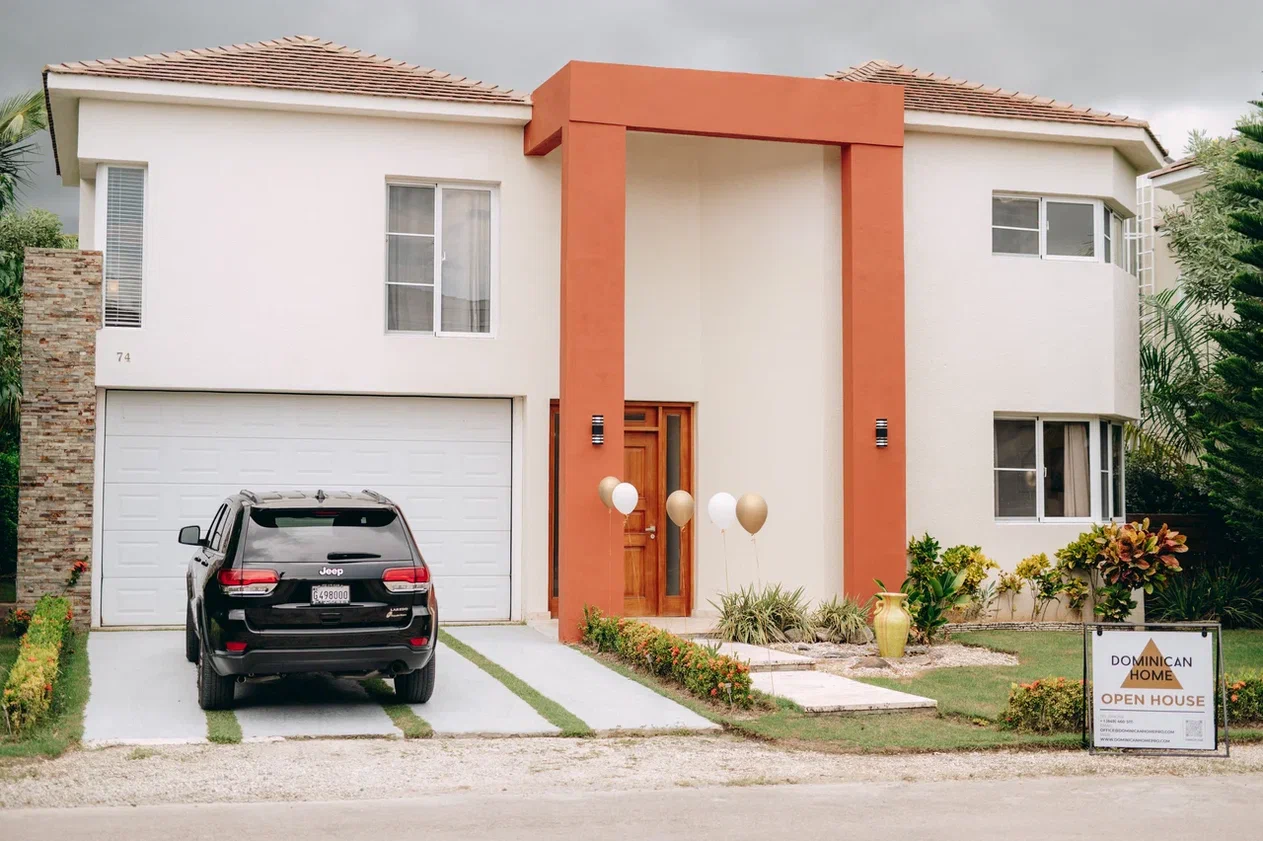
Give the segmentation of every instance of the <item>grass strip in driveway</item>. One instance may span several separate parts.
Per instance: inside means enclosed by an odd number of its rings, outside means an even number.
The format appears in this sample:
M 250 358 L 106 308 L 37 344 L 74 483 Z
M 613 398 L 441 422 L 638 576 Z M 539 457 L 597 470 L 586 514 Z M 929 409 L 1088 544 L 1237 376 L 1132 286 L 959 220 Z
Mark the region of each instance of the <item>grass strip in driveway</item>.
M 90 681 L 87 648 L 87 633 L 77 632 L 67 637 L 62 650 L 60 677 L 54 682 L 52 706 L 45 719 L 18 738 L 8 736 L 0 722 L 0 758 L 38 756 L 56 757 L 82 739 L 84 709 L 88 698 Z M 0 669 L 7 678 L 8 670 L 16 658 L 18 639 L 0 638 Z
M 431 725 L 415 713 L 409 705 L 398 701 L 395 691 L 380 678 L 369 678 L 360 682 L 368 695 L 379 703 L 395 725 L 403 732 L 405 739 L 416 739 L 429 738 L 434 734 Z
M 207 723 L 207 737 L 210 742 L 221 744 L 236 744 L 242 742 L 242 730 L 234 712 L 230 710 L 209 710 L 205 712 Z
M 447 646 L 476 665 L 503 684 L 512 692 L 528 704 L 547 721 L 560 729 L 560 736 L 573 737 L 591 736 L 593 731 L 585 722 L 553 700 L 543 695 L 524 681 L 452 635 L 440 632 L 440 639 Z

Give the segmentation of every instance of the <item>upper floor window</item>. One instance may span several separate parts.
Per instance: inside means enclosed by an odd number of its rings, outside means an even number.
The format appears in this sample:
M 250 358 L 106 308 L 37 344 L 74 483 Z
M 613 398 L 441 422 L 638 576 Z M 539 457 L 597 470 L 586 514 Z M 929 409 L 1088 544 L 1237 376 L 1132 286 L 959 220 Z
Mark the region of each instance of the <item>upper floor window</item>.
M 1103 521 L 1123 518 L 1124 512 L 1122 425 L 1106 419 L 1006 418 L 994 419 L 994 489 L 996 518 L 1033 520 L 1094 519 Z M 1094 471 L 1100 476 L 1097 482 L 1091 481 Z
M 104 325 L 108 327 L 142 327 L 146 171 L 142 167 L 108 166 L 104 169 L 105 186 L 104 287 L 103 291 Z
M 493 189 L 440 184 L 424 185 L 388 184 L 386 252 L 387 327 L 389 331 L 487 335 L 492 334 L 494 261 L 493 254 L 495 197 Z
M 994 195 L 992 201 L 992 253 L 998 255 L 1027 256 L 1045 259 L 1110 262 L 1116 247 L 1115 215 L 1102 201 L 1094 199 L 1072 199 Z

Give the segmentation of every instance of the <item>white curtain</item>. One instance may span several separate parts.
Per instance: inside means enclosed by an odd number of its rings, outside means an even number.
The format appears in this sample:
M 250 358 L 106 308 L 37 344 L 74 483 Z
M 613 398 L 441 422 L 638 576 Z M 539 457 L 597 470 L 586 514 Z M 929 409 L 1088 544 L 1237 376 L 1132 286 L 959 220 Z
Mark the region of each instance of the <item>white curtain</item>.
M 442 330 L 453 332 L 490 333 L 490 276 L 491 194 L 485 190 L 444 189 L 442 193 Z
M 1065 500 L 1063 516 L 1072 517 L 1087 517 L 1091 516 L 1088 443 L 1088 423 L 1066 423 L 1065 429 L 1064 466 Z

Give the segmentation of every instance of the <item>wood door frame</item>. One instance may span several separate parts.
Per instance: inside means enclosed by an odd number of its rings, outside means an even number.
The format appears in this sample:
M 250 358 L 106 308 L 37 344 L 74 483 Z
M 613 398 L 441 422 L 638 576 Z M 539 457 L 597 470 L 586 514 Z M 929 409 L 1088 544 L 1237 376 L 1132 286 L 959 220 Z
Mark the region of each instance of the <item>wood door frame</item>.
M 658 409 L 659 422 L 653 426 L 631 425 L 626 430 L 658 431 L 658 473 L 663 490 L 667 483 L 666 416 L 673 415 L 681 416 L 680 488 L 694 494 L 694 403 L 627 400 L 624 404 L 624 413 L 639 408 Z M 660 503 L 662 507 L 660 521 L 664 526 L 660 529 L 662 566 L 659 577 L 658 616 L 690 616 L 692 608 L 695 548 L 693 533 L 696 516 L 680 533 L 680 594 L 675 596 L 667 596 L 665 570 L 667 517 L 665 511 L 666 493 L 662 493 Z M 549 612 L 552 617 L 559 615 L 555 564 L 558 522 L 556 508 L 557 476 L 557 446 L 556 433 L 559 414 L 559 401 L 554 399 L 550 401 L 548 432 L 549 437 L 547 590 Z

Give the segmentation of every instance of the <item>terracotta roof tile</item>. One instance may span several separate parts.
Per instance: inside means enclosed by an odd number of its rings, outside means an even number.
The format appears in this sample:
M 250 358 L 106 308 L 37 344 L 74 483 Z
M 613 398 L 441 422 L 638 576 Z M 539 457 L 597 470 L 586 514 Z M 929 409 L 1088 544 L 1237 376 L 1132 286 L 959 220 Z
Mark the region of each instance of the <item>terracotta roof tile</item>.
M 901 85 L 905 88 L 905 106 L 907 110 L 990 117 L 1036 120 L 1093 125 L 1143 128 L 1162 153 L 1166 151 L 1145 121 L 1094 109 L 1076 106 L 1050 98 L 1001 89 L 878 60 L 874 60 L 827 75 L 831 79 Z
M 529 104 L 529 98 L 510 90 L 392 59 L 373 55 L 311 36 L 293 36 L 267 41 L 122 58 L 53 64 L 45 68 L 45 72 L 160 81 L 295 90 L 457 102 L 518 105 Z

